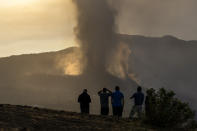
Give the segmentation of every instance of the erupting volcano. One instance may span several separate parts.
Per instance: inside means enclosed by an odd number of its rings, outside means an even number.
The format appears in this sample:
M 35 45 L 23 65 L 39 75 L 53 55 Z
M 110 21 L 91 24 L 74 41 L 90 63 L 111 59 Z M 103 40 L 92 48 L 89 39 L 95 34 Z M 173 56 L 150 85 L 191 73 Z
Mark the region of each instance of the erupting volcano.
M 128 70 L 128 58 L 131 52 L 129 48 L 127 48 L 125 44 L 118 41 L 118 36 L 116 33 L 116 27 L 115 20 L 117 13 L 116 9 L 111 5 L 110 5 L 109 1 L 103 0 L 85 0 L 81 1 L 77 0 L 73 0 L 77 11 L 77 25 L 74 30 L 76 35 L 77 43 L 78 43 L 82 53 L 81 61 L 84 65 L 83 75 L 87 74 L 95 79 L 95 83 L 99 84 L 101 87 L 109 83 L 109 77 L 113 75 L 119 78 L 129 79 Z M 115 81 L 111 81 L 112 84 Z
M 4 52 L 7 56 L 26 53 L 26 49 L 31 53 L 48 51 L 48 47 L 58 49 L 59 43 L 62 43 L 61 51 L 36 54 L 23 55 L 0 58 L 0 73 L 1 77 L 0 82 L 0 103 L 4 103 L 37 106 L 56 109 L 61 109 L 69 111 L 79 112 L 79 105 L 77 101 L 78 95 L 86 88 L 92 99 L 90 110 L 92 114 L 100 114 L 98 91 L 105 87 L 113 91 L 115 86 L 119 86 L 125 97 L 125 101 L 124 116 L 128 116 L 132 103 L 129 97 L 133 94 L 136 89 L 137 85 L 142 85 L 144 93 L 146 88 L 153 88 L 157 89 L 162 87 L 176 91 L 178 97 L 191 103 L 196 103 L 196 69 L 197 64 L 196 59 L 197 42 L 181 40 L 172 36 L 156 37 L 148 37 L 137 35 L 124 35 L 124 33 L 137 34 L 141 34 L 151 36 L 155 34 L 160 35 L 175 31 L 174 35 L 185 31 L 185 21 L 182 19 L 174 18 L 175 14 L 180 15 L 186 13 L 191 14 L 191 12 L 187 12 L 186 4 L 182 1 L 181 9 L 177 12 L 174 14 L 167 12 L 173 10 L 177 7 L 176 0 L 172 1 L 156 1 L 159 8 L 155 8 L 154 0 L 147 1 L 131 0 L 64 0 L 43 0 L 42 2 L 38 1 L 27 4 L 18 5 L 20 2 L 13 6 L 0 5 L 2 9 L 1 13 L 3 30 L 0 38 L 2 45 L 1 52 Z M 67 43 L 72 43 L 68 46 L 63 42 L 58 42 L 62 38 L 68 39 Z M 25 47 L 18 46 L 19 43 L 30 47 L 27 49 Z M 197 110 L 197 105 L 193 104 L 193 108 Z M 21 14 L 24 5 L 26 10 Z M 192 20 L 195 27 L 196 25 L 195 20 Z M 4 29 L 4 24 L 8 27 Z M 11 26 L 16 27 L 11 30 Z M 41 48 L 47 49 L 42 51 Z M 171 19 L 171 27 L 169 24 Z M 190 32 L 192 30 L 187 27 Z M 184 13 L 179 13 L 180 10 Z M 124 18 L 129 16 L 129 19 Z M 180 32 L 179 28 L 183 29 Z M 188 31 L 185 36 L 188 36 Z M 9 15 L 13 17 L 6 17 Z M 33 39 L 37 40 L 36 43 Z M 182 25 L 180 21 L 183 21 Z

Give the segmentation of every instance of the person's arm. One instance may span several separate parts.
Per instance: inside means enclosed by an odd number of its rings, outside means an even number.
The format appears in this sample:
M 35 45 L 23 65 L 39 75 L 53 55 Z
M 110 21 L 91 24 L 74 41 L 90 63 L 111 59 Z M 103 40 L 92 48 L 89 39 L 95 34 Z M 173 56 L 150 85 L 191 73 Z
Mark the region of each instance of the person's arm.
M 124 108 L 124 96 L 122 99 L 122 105 Z
M 147 105 L 149 100 L 148 101 L 148 96 L 146 96 L 145 101 L 145 105 Z
M 142 103 L 144 103 L 144 95 L 143 93 Z
M 98 93 L 99 96 L 102 92 L 102 91 L 101 89 Z
M 124 106 L 124 95 L 122 93 L 122 99 L 121 100 L 123 108 Z
M 80 95 L 78 98 L 78 103 L 80 103 L 81 99 Z
M 134 94 L 129 98 L 132 99 L 135 97 L 135 94 Z
M 111 92 L 108 88 L 107 91 L 111 94 L 112 94 L 112 90 Z
M 91 103 L 91 97 L 89 95 L 89 103 Z

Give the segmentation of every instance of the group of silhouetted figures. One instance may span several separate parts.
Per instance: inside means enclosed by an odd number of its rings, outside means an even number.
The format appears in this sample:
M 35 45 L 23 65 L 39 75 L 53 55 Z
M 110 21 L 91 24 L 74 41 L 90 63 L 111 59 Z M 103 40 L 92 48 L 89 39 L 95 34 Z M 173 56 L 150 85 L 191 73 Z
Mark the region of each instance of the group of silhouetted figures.
M 115 91 L 113 92 L 105 88 L 98 92 L 98 94 L 100 97 L 101 111 L 101 115 L 108 115 L 109 113 L 109 99 L 111 96 L 111 99 L 113 115 L 114 116 L 122 117 L 123 110 L 124 104 L 124 96 L 122 92 L 120 90 L 119 86 L 116 86 L 115 89 Z M 137 92 L 133 94 L 130 98 L 130 99 L 134 99 L 134 105 L 131 110 L 129 117 L 132 120 L 134 116 L 136 112 L 137 113 L 139 118 L 141 117 L 142 111 L 142 107 L 144 100 L 144 94 L 142 93 L 142 89 L 139 85 L 137 88 Z M 89 106 L 91 102 L 91 99 L 87 92 L 87 89 L 84 89 L 83 93 L 79 95 L 78 100 L 79 104 L 80 102 L 80 107 L 81 113 L 84 113 L 89 114 L 89 110 L 90 106 Z

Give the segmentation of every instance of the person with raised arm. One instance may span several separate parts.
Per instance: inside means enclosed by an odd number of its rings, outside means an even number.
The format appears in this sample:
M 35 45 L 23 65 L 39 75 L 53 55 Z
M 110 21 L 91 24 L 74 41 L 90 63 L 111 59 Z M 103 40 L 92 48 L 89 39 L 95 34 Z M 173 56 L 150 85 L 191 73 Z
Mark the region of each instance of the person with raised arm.
M 111 96 L 112 92 L 106 88 L 104 88 L 98 92 L 98 94 L 100 97 L 101 111 L 101 115 L 108 115 L 109 113 L 109 97 Z

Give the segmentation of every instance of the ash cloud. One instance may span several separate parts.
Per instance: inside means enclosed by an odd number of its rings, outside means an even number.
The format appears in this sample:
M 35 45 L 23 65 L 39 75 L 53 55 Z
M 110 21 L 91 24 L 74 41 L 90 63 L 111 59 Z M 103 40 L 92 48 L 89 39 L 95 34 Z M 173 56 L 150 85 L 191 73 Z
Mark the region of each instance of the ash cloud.
M 108 59 L 108 57 L 111 52 L 115 47 L 117 43 L 117 40 L 115 32 L 116 28 L 115 21 L 116 13 L 115 9 L 111 6 L 110 6 L 108 1 L 106 0 L 73 0 L 74 4 L 76 5 L 77 13 L 77 25 L 75 29 L 76 37 L 81 48 L 84 54 L 84 57 L 87 58 L 87 64 L 88 66 L 85 71 L 90 72 L 95 72 L 99 74 L 106 71 L 106 66 Z
M 117 15 L 121 16 L 120 11 L 119 3 L 115 0 L 108 1 L 106 0 L 74 0 L 77 12 L 77 25 L 75 29 L 76 37 L 83 55 L 83 58 L 77 49 L 70 49 L 64 52 L 58 52 L 58 54 L 48 53 L 36 56 L 32 55 L 26 56 L 13 57 L 6 59 L 0 61 L 1 77 L 0 83 L 1 90 L 0 97 L 1 103 L 40 105 L 47 107 L 74 111 L 78 111 L 77 95 L 81 92 L 83 88 L 87 88 L 93 100 L 91 107 L 91 113 L 98 113 L 99 111 L 98 105 L 99 99 L 96 93 L 97 91 L 105 86 L 112 90 L 115 85 L 120 85 L 126 100 L 125 114 L 129 112 L 131 105 L 129 98 L 134 91 L 137 83 L 131 81 L 138 78 L 142 81 L 138 82 L 146 87 L 153 87 L 157 88 L 163 85 L 162 79 L 168 82 L 166 88 L 178 91 L 178 95 L 185 100 L 188 100 L 188 95 L 195 104 L 196 100 L 193 88 L 195 85 L 196 71 L 193 54 L 192 52 L 196 52 L 194 45 L 191 45 L 191 50 L 188 46 L 190 42 L 183 45 L 185 49 L 179 48 L 179 47 L 182 42 L 172 38 L 167 37 L 154 39 L 134 36 L 131 39 L 128 35 L 128 41 L 124 40 L 124 44 L 120 43 L 119 38 L 116 32 Z M 132 26 L 133 21 L 134 22 L 144 25 L 139 29 L 150 31 L 153 26 L 152 22 L 146 22 L 145 16 L 141 19 L 132 19 L 128 22 L 132 21 L 130 28 L 135 26 Z M 86 64 L 83 74 L 80 69 L 78 72 L 77 68 L 83 68 L 83 66 L 78 65 L 78 63 Z M 188 69 L 195 74 L 193 75 L 185 75 Z M 193 58 L 187 62 L 188 64 L 184 64 L 186 59 L 189 60 L 189 58 Z M 68 76 L 72 73 L 80 75 L 72 76 Z M 120 79 L 116 77 L 121 75 L 124 79 Z M 135 5 L 133 5 L 131 10 L 134 10 Z M 134 75 L 132 68 L 138 77 Z M 124 78 L 131 77 L 133 80 Z M 138 17 L 136 13 L 133 18 Z M 184 55 L 186 54 L 191 54 L 186 57 Z M 134 11 L 129 14 L 135 14 Z M 188 80 L 192 77 L 192 81 Z M 176 85 L 180 84 L 180 88 Z M 192 67 L 185 65 L 192 65 Z M 113 76 L 108 73 L 109 71 Z M 158 24 L 155 28 L 159 26 Z
M 85 87 L 88 91 L 92 98 L 91 113 L 99 113 L 99 99 L 97 92 L 104 87 L 113 90 L 116 85 L 120 86 L 122 91 L 129 92 L 134 89 L 127 87 L 136 87 L 136 83 L 130 79 L 122 79 L 118 78 L 119 74 L 124 74 L 121 76 L 127 76 L 127 60 L 130 50 L 125 49 L 125 45 L 120 43 L 117 37 L 116 30 L 116 18 L 117 14 L 112 1 L 102 0 L 73 0 L 77 13 L 77 25 L 75 29 L 76 38 L 80 47 L 80 52 L 77 48 L 67 49 L 57 53 L 52 53 L 54 55 L 49 55 L 50 53 L 46 53 L 39 55 L 32 55 L 13 57 L 3 60 L 2 61 L 3 66 L 0 71 L 3 75 L 12 68 L 13 71 L 11 70 L 4 79 L 0 80 L 0 86 L 4 91 L 1 92 L 0 103 L 10 103 L 34 105 L 40 105 L 45 107 L 75 111 L 79 111 L 77 100 L 78 96 Z M 126 105 L 125 110 L 128 110 L 130 105 Z M 124 98 L 130 98 L 127 93 Z M 9 97 L 13 96 L 14 100 Z M 121 58 L 125 56 L 125 60 Z M 7 65 L 10 65 L 8 69 Z M 13 64 L 15 68 L 13 68 Z M 115 65 L 117 66 L 110 66 Z

